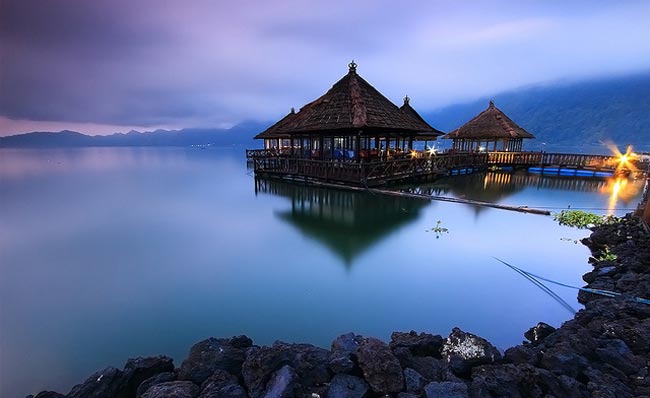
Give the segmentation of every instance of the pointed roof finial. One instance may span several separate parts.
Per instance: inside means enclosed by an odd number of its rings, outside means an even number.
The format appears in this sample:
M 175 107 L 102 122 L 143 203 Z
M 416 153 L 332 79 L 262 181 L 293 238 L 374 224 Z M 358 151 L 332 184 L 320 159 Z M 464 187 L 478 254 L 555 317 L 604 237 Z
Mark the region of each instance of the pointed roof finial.
M 494 108 L 495 106 L 493 100 L 490 100 L 489 102 L 489 106 L 490 108 Z
M 404 100 L 404 104 L 407 105 L 405 104 L 409 104 L 410 99 L 408 95 L 406 95 L 403 100 Z
M 352 73 L 356 73 L 357 64 L 356 64 L 354 60 L 352 60 L 351 63 L 348 64 L 349 68 L 349 72 Z

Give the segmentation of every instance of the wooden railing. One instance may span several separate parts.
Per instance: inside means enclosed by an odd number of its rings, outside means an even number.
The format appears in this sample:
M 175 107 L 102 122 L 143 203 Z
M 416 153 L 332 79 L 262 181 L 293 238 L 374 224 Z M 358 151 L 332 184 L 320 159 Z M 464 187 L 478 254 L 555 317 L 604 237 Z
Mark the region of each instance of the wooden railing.
M 582 169 L 593 171 L 615 171 L 619 164 L 616 156 L 533 152 L 446 153 L 431 156 L 426 153 L 416 153 L 414 157 L 410 156 L 369 161 L 339 160 L 324 160 L 308 159 L 275 150 L 246 150 L 247 157 L 253 161 L 255 172 L 259 172 L 311 179 L 329 180 L 362 184 L 375 184 L 408 178 L 449 173 L 454 170 L 466 168 L 477 169 L 493 166 L 530 167 Z
M 617 158 L 613 156 L 599 155 L 571 154 L 535 152 L 490 152 L 488 162 L 490 165 L 507 166 L 530 166 L 549 167 L 551 166 L 577 168 L 590 168 L 615 169 L 617 162 Z
M 462 154 L 444 154 L 440 155 L 367 162 L 341 161 L 325 161 L 297 158 L 277 157 L 253 157 L 254 171 L 258 172 L 324 180 L 330 180 L 360 184 L 381 183 L 406 178 L 446 173 L 450 170 L 464 168 L 481 168 L 486 166 L 488 154 L 464 153 Z

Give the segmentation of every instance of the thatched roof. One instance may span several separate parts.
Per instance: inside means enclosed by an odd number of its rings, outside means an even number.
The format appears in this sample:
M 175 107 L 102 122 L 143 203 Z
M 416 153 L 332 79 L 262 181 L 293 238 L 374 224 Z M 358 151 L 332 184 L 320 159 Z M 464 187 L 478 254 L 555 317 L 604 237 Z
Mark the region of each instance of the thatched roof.
M 428 124 L 418 113 L 414 108 L 410 106 L 410 98 L 407 96 L 405 96 L 403 105 L 399 109 L 408 115 L 412 118 L 428 125 Z M 436 139 L 438 135 L 439 136 L 444 134 L 444 133 L 434 128 L 431 129 L 434 130 L 428 133 L 423 132 L 419 133 L 417 137 L 423 138 L 426 136 Z
M 469 121 L 459 128 L 443 136 L 442 138 L 449 139 L 499 139 L 506 138 L 510 139 L 529 138 L 535 138 L 533 135 L 515 123 L 490 101 L 488 108 Z
M 399 108 L 357 74 L 356 65 L 353 61 L 349 66 L 349 72 L 337 82 L 321 97 L 305 105 L 296 113 L 290 113 L 278 122 L 263 132 L 259 134 L 254 138 L 276 138 L 286 134 L 315 133 L 319 132 L 356 133 L 361 130 L 365 133 L 377 132 L 426 133 L 430 135 L 443 135 L 422 119 L 416 112 L 404 111 Z

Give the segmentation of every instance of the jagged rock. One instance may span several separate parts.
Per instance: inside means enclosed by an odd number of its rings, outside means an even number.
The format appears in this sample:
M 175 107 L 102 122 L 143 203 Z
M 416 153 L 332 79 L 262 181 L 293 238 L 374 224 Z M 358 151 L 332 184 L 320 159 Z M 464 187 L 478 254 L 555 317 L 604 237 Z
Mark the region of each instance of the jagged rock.
M 554 347 L 543 353 L 540 363 L 541 367 L 559 375 L 562 374 L 575 378 L 584 370 L 589 367 L 589 363 L 587 359 L 581 355 L 565 347 Z
M 541 343 L 545 339 L 557 329 L 543 322 L 539 322 L 537 325 L 531 328 L 526 332 L 524 333 L 524 337 L 527 339 L 535 346 Z
M 39 393 L 34 397 L 30 395 L 26 398 L 66 398 L 68 397 L 64 395 L 53 391 L 43 391 Z
M 351 375 L 343 374 L 337 374 L 332 379 L 330 383 L 327 398 L 361 398 L 365 396 L 369 388 L 368 384 L 362 379 Z
M 123 396 L 121 389 L 122 389 L 123 382 L 122 378 L 123 374 L 120 370 L 112 367 L 108 367 L 91 375 L 84 383 L 76 385 L 72 389 L 67 395 L 73 398 L 111 398 Z
M 609 339 L 604 342 L 604 346 L 596 349 L 596 353 L 603 362 L 613 366 L 627 375 L 637 373 L 644 364 L 643 360 L 634 356 L 634 355 L 626 344 L 622 340 L 616 339 Z
M 327 368 L 329 357 L 329 351 L 307 344 L 289 344 L 281 342 L 275 342 L 272 346 L 252 349 L 248 351 L 246 360 L 242 367 L 242 375 L 251 398 L 263 398 L 267 384 L 275 372 L 285 365 L 291 366 L 297 375 L 300 384 L 296 387 L 296 394 L 310 393 L 329 381 L 331 376 Z
M 414 330 L 408 333 L 400 332 L 393 332 L 391 336 L 390 348 L 394 351 L 396 348 L 401 347 L 407 348 L 413 356 L 429 356 L 437 358 L 441 358 L 440 350 L 441 350 L 444 340 L 441 336 L 424 333 L 417 334 Z
M 247 398 L 247 395 L 244 389 L 239 383 L 237 377 L 222 369 L 218 369 L 207 379 L 202 383 L 199 398 Z
M 620 339 L 625 342 L 627 346 L 631 349 L 634 354 L 646 354 L 650 352 L 650 318 L 641 320 L 628 318 L 620 320 L 607 322 L 603 323 L 602 327 L 604 331 L 603 335 L 610 338 Z
M 467 385 L 461 382 L 446 382 L 434 382 L 430 383 L 424 387 L 426 398 L 469 398 Z
M 387 344 L 375 338 L 370 337 L 364 339 L 357 351 L 357 357 L 365 379 L 368 383 L 374 392 L 386 394 L 395 393 L 401 391 L 404 385 L 404 379 L 399 361 L 393 354 Z
M 274 373 L 268 383 L 264 394 L 264 398 L 293 398 L 297 396 L 296 391 L 298 383 L 298 378 L 294 370 L 289 365 L 285 365 Z
M 329 368 L 335 373 L 350 373 L 356 368 L 356 352 L 363 338 L 352 333 L 347 333 L 336 338 L 331 345 L 331 351 L 329 363 Z
M 459 376 L 468 376 L 473 366 L 492 363 L 501 358 L 499 351 L 491 344 L 486 340 L 473 334 L 464 332 L 458 328 L 454 328 L 443 347 L 442 352 L 443 358 L 447 360 L 452 371 Z
M 167 382 L 155 385 L 148 389 L 142 396 L 142 398 L 196 398 L 199 394 L 199 387 L 195 384 L 189 381 L 174 381 L 172 382 Z
M 504 357 L 506 361 L 516 364 L 520 364 L 525 363 L 535 365 L 538 363 L 538 353 L 531 348 L 523 345 L 518 345 L 510 348 L 505 351 Z
M 512 364 L 501 365 L 481 366 L 477 367 L 472 370 L 472 382 L 469 388 L 470 396 L 475 397 L 487 398 L 496 397 L 521 398 L 541 398 L 543 395 L 543 391 L 537 384 L 536 371 L 532 366 L 524 365 L 520 367 Z
M 164 372 L 156 375 L 145 380 L 137 387 L 136 394 L 136 398 L 140 398 L 149 388 L 155 385 L 167 382 L 176 381 L 176 375 L 172 372 Z
M 197 384 L 201 384 L 213 373 L 218 369 L 225 370 L 232 374 L 239 375 L 246 355 L 246 349 L 252 346 L 252 340 L 246 336 L 237 336 L 232 338 L 220 339 L 211 337 L 196 344 L 191 348 L 188 358 L 182 364 L 179 370 L 178 380 L 192 381 Z
M 136 396 L 139 385 L 144 381 L 158 374 L 165 372 L 171 372 L 174 370 L 173 359 L 166 356 L 157 356 L 153 357 L 141 357 L 128 359 L 123 370 L 121 391 L 123 396 L 131 398 Z
M 397 398 L 420 398 L 420 395 L 409 393 L 407 393 L 401 392 L 397 394 Z
M 403 374 L 404 374 L 405 386 L 407 392 L 412 393 L 420 393 L 427 382 L 427 380 L 419 373 L 415 370 L 410 368 L 405 368 Z

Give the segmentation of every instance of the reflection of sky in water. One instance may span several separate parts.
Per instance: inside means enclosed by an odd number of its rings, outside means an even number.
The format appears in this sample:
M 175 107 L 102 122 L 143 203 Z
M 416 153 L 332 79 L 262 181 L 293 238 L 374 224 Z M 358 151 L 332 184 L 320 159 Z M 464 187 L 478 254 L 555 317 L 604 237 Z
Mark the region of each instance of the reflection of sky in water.
M 278 183 L 257 192 L 241 151 L 161 148 L 89 148 L 70 150 L 0 150 L 0 369 L 3 396 L 25 395 L 43 389 L 67 390 L 95 370 L 110 365 L 121 367 L 128 357 L 163 353 L 174 356 L 178 365 L 194 342 L 209 336 L 250 335 L 260 345 L 277 339 L 308 342 L 327 347 L 339 333 L 354 331 L 387 339 L 393 330 L 422 330 L 446 335 L 454 325 L 479 334 L 503 348 L 521 341 L 524 330 L 541 320 L 557 326 L 571 316 L 548 296 L 491 257 L 497 257 L 532 272 L 572 284 L 581 284 L 580 275 L 588 269 L 586 248 L 560 238 L 580 239 L 589 232 L 558 226 L 551 218 L 448 203 L 408 201 L 343 193 L 324 195 L 313 190 Z M 602 181 L 572 185 L 513 177 L 474 175 L 436 183 L 441 194 L 489 199 L 514 205 L 607 208 L 609 197 Z M 437 239 L 430 230 L 439 219 L 450 232 Z M 556 290 L 567 301 L 578 308 L 574 291 Z M 633 197 L 624 206 L 636 205 Z

